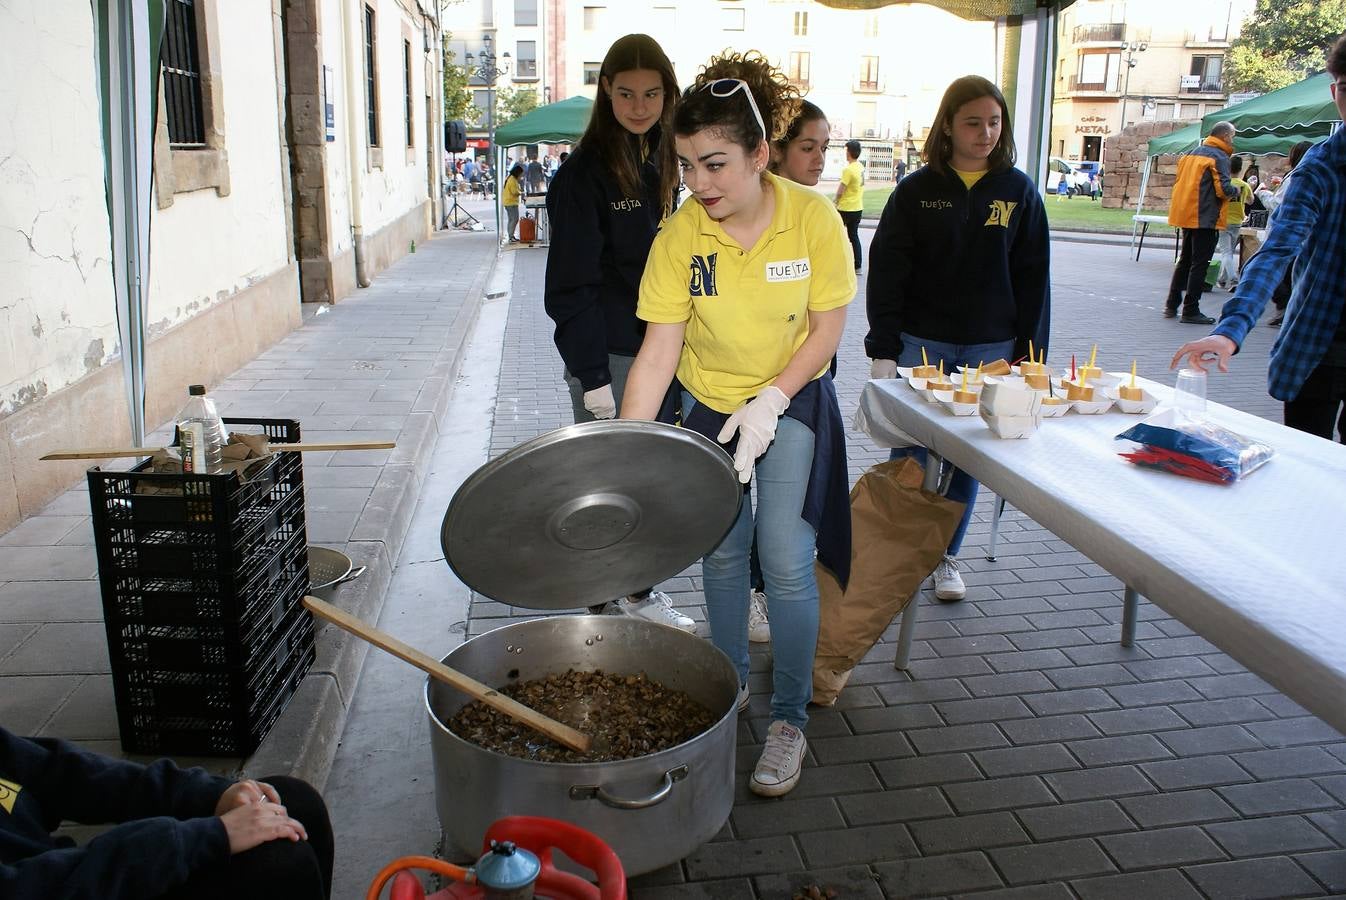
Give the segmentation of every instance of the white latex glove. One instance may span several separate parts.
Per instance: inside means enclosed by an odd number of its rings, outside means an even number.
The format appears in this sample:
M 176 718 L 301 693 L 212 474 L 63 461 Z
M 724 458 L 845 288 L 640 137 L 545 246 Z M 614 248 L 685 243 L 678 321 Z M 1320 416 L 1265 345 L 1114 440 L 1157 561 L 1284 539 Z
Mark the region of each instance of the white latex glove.
M 721 443 L 729 442 L 737 430 L 738 441 L 733 463 L 739 475 L 740 482 L 747 484 L 751 479 L 755 462 L 767 449 L 774 437 L 779 419 L 791 402 L 783 392 L 773 386 L 768 386 L 761 393 L 731 415 L 716 438 Z
M 583 393 L 583 404 L 586 410 L 592 414 L 596 419 L 610 419 L 616 416 L 616 405 L 614 395 L 610 384 Z
M 897 377 L 897 365 L 895 360 L 887 359 L 873 359 L 871 365 L 870 380 L 892 379 Z

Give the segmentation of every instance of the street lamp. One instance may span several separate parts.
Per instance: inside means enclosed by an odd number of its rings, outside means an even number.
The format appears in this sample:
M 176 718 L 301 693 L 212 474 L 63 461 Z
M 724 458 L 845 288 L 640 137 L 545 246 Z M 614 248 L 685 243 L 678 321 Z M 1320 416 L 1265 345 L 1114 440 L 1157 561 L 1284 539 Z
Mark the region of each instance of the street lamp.
M 1138 63 L 1133 56 L 1137 53 L 1143 52 L 1148 48 L 1148 43 L 1144 41 L 1128 41 L 1122 45 L 1125 52 L 1125 64 L 1126 68 L 1121 107 L 1121 118 L 1119 131 L 1126 127 L 1125 117 L 1126 107 L 1129 91 L 1129 78 L 1131 70 Z
M 497 67 L 497 58 L 492 50 L 493 38 L 488 32 L 482 37 L 483 49 L 475 58 L 476 62 L 474 66 L 474 56 L 469 50 L 464 57 L 470 72 L 485 83 L 488 93 L 486 114 L 487 121 L 489 149 L 493 152 L 495 148 L 495 126 L 494 103 L 496 79 L 510 70 L 511 62 L 510 52 L 506 51 L 503 55 L 500 65 Z

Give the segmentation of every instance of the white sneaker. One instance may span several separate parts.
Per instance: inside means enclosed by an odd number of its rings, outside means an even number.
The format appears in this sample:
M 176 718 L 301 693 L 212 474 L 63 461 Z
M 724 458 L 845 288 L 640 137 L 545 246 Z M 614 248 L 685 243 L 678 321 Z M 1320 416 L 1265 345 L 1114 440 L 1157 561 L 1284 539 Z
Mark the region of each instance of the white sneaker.
M 806 748 L 806 740 L 801 730 L 782 720 L 776 720 L 770 725 L 764 748 L 749 782 L 749 789 L 758 795 L 772 797 L 784 795 L 793 789 L 799 781 L 803 758 Z
M 739 690 L 737 700 L 737 712 L 741 713 L 747 709 L 750 701 L 750 692 L 747 684 L 742 684 Z
M 750 605 L 748 615 L 748 635 L 750 642 L 765 643 L 770 641 L 770 629 L 767 615 L 766 596 L 762 591 L 752 590 L 750 594 Z
M 934 573 L 935 597 L 941 600 L 962 600 L 966 595 L 966 588 L 959 571 L 959 563 L 955 557 L 946 555 L 938 565 Z
M 614 615 L 626 615 L 689 632 L 695 632 L 695 621 L 672 607 L 670 597 L 662 592 L 654 591 L 647 598 L 639 599 L 630 597 L 611 602 L 604 610 L 605 614 Z

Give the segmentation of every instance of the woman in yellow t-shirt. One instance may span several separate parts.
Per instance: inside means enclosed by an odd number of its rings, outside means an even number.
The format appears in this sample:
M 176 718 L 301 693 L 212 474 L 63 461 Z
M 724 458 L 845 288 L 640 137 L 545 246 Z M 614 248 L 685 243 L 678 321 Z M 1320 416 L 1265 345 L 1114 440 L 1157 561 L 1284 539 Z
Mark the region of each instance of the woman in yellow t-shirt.
M 519 205 L 521 198 L 521 181 L 525 168 L 520 164 L 515 164 L 510 170 L 501 191 L 501 201 L 507 215 L 507 224 L 508 242 L 513 243 L 518 242 L 516 231 L 519 219 Z
M 835 197 L 836 206 L 845 225 L 853 253 L 854 269 L 859 272 L 862 262 L 862 251 L 858 231 L 863 212 L 863 195 L 864 169 L 859 160 L 862 148 L 857 140 L 848 140 L 845 145 L 847 164 L 843 169 L 840 182 Z
M 729 446 L 742 483 L 756 482 L 756 515 L 747 497 L 727 537 L 703 560 L 703 582 L 712 640 L 735 663 L 741 683 L 740 704 L 747 706 L 749 550 L 755 532 L 772 610 L 773 686 L 770 727 L 749 787 L 758 794 L 777 797 L 793 789 L 800 776 L 818 625 L 818 589 L 813 567 L 815 555 L 844 581 L 849 567 L 849 515 L 843 430 L 828 364 L 840 340 L 856 284 L 841 222 L 824 195 L 767 173 L 771 140 L 783 133 L 797 112 L 797 91 L 758 53 L 713 58 L 682 98 L 673 120 L 673 133 L 684 182 L 693 197 L 665 222 L 652 247 L 641 284 L 637 315 L 649 324 L 629 378 L 621 412 L 624 418 L 653 418 L 675 373 L 682 390 L 682 424 Z

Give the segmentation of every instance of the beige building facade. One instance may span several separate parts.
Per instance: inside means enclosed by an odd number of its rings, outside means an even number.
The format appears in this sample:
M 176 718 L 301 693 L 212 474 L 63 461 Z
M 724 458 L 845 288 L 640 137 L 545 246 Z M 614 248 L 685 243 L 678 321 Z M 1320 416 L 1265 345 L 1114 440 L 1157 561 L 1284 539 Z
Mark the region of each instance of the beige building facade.
M 1051 154 L 1072 162 L 1102 160 L 1106 137 L 1136 124 L 1195 120 L 1229 104 L 1230 96 L 1224 81 L 1224 66 L 1229 47 L 1255 6 L 1252 0 L 1079 0 L 1061 12 L 1058 22 L 1058 50 L 1050 142 Z
M 842 10 L 799 0 L 468 0 L 446 11 L 444 24 L 460 62 L 468 51 L 478 58 L 484 34 L 490 33 L 498 63 L 510 52 L 509 69 L 497 79 L 497 87 L 534 87 L 543 102 L 596 93 L 601 62 L 612 42 L 626 33 L 643 32 L 655 37 L 672 60 L 680 84 L 688 84 L 708 58 L 725 49 L 760 51 L 778 65 L 829 118 L 835 147 L 828 171 L 835 175 L 842 163 L 840 143 L 853 137 L 865 143 L 872 175 L 890 176 L 895 154 L 918 152 L 947 83 L 964 74 L 978 74 L 995 79 L 998 56 L 995 23 L 972 22 L 923 4 L 890 6 L 868 11 Z M 536 82 L 520 76 L 520 53 L 537 46 Z M 484 83 L 474 84 L 475 105 L 484 109 L 490 100 Z
M 151 429 L 168 420 L 184 400 L 188 383 L 214 383 L 260 353 L 301 322 L 301 301 L 335 302 L 350 294 L 428 235 L 436 222 L 442 146 L 437 10 L 430 0 L 169 0 L 155 139 L 145 330 L 146 425 Z M 38 462 L 39 455 L 59 447 L 126 444 L 131 436 L 117 325 L 91 5 L 80 0 L 0 5 L 0 113 L 9 124 L 0 136 L 0 428 L 0 532 L 8 529 L 83 476 L 85 464 Z

